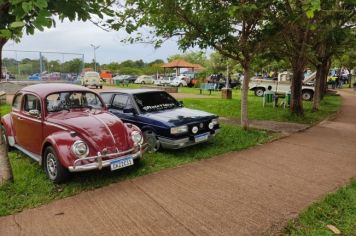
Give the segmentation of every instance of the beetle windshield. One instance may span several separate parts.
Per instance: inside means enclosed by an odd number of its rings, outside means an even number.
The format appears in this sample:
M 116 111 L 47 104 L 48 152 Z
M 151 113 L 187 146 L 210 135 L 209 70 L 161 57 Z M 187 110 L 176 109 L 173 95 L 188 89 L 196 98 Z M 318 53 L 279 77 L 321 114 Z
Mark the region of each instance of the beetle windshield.
M 161 92 L 157 91 L 159 92 L 151 92 L 136 94 L 134 96 L 135 101 L 142 112 L 147 112 L 163 110 L 168 109 L 173 109 L 181 106 L 180 103 L 167 93 L 165 92 Z
M 50 112 L 55 112 L 59 111 L 72 109 L 77 108 L 87 108 L 102 109 L 103 105 L 101 101 L 97 95 L 91 92 L 62 92 L 58 93 L 55 93 L 47 96 L 46 101 L 47 111 Z

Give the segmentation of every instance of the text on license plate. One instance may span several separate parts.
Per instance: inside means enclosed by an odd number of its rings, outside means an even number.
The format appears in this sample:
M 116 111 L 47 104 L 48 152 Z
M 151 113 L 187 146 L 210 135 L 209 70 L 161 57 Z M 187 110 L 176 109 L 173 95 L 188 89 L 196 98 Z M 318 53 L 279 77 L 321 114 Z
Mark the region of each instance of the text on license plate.
M 124 158 L 119 160 L 112 161 L 110 167 L 111 167 L 111 171 L 123 168 L 129 166 L 133 165 L 134 163 L 132 157 L 126 157 L 128 158 Z
M 208 140 L 208 133 L 204 133 L 206 134 L 201 134 L 194 137 L 195 138 L 195 142 L 200 142 Z

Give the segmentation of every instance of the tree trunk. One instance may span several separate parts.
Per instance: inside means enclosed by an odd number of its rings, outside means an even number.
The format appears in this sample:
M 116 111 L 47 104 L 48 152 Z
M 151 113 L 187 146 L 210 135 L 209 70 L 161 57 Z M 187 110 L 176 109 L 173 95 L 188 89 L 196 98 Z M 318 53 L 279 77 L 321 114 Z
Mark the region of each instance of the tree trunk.
M 323 99 L 328 89 L 327 84 L 327 79 L 329 70 L 331 66 L 331 60 L 330 58 L 326 58 L 322 60 L 322 65 L 321 63 L 322 68 L 322 72 L 323 72 L 321 76 L 322 80 L 320 88 L 320 92 L 321 100 Z
M 242 87 L 241 96 L 241 124 L 242 128 L 246 130 L 249 126 L 248 115 L 248 100 L 249 82 L 250 79 L 249 74 L 249 65 L 245 65 L 244 68 L 244 75 Z
M 0 37 L 0 80 L 3 79 L 2 63 L 2 53 L 3 47 L 6 43 L 8 40 L 8 39 Z
M 291 89 L 291 102 L 290 107 L 291 113 L 299 116 L 303 116 L 304 114 L 302 96 L 302 83 L 304 76 L 304 63 L 303 63 L 299 60 L 298 60 L 292 64 L 293 69 L 293 75 Z
M 315 112 L 319 110 L 320 109 L 321 91 L 321 84 L 323 83 L 324 79 L 322 76 L 322 65 L 320 64 L 318 64 L 316 68 L 317 69 L 315 83 L 314 93 L 313 100 L 313 104 L 312 111 Z

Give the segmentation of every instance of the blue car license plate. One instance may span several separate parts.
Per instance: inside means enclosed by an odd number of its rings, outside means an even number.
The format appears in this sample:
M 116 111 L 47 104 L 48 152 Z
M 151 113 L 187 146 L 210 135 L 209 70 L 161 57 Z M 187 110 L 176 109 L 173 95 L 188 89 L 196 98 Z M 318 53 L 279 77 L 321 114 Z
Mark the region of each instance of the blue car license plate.
M 197 135 L 194 137 L 195 139 L 196 144 L 198 142 L 202 142 L 208 140 L 209 133 L 205 133 L 203 134 Z
M 134 164 L 133 159 L 131 156 L 118 160 L 113 161 L 110 163 L 111 171 L 112 171 L 123 168 L 129 166 L 130 166 Z

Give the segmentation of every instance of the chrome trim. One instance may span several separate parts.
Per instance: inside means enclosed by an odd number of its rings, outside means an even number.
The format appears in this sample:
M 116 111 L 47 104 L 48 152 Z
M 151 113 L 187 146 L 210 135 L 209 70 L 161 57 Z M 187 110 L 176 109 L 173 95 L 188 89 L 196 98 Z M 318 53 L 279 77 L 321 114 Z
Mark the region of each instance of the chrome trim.
M 35 154 L 29 151 L 28 151 L 20 146 L 16 144 L 14 144 L 13 147 L 17 148 L 19 150 L 30 157 L 32 159 L 38 162 L 40 162 L 41 158 L 41 156 Z
M 40 117 L 38 118 L 34 118 L 24 115 L 20 113 L 16 114 L 16 116 L 21 118 L 23 119 L 27 119 L 38 123 L 42 123 L 42 121 Z
M 114 161 L 124 159 L 130 156 L 134 159 L 140 158 L 142 155 L 141 145 L 137 147 L 123 152 L 103 155 L 99 152 L 98 152 L 97 156 L 82 158 L 78 159 L 74 162 L 73 166 L 69 166 L 68 168 L 70 172 L 78 172 L 92 170 L 97 169 L 101 170 L 104 167 L 110 166 L 111 162 Z M 108 157 L 126 154 L 133 151 L 136 150 L 136 152 L 135 153 L 126 155 L 111 159 L 102 161 L 103 158 Z M 85 160 L 94 160 L 96 158 L 97 162 L 90 163 L 82 165 L 79 165 L 78 162 Z

